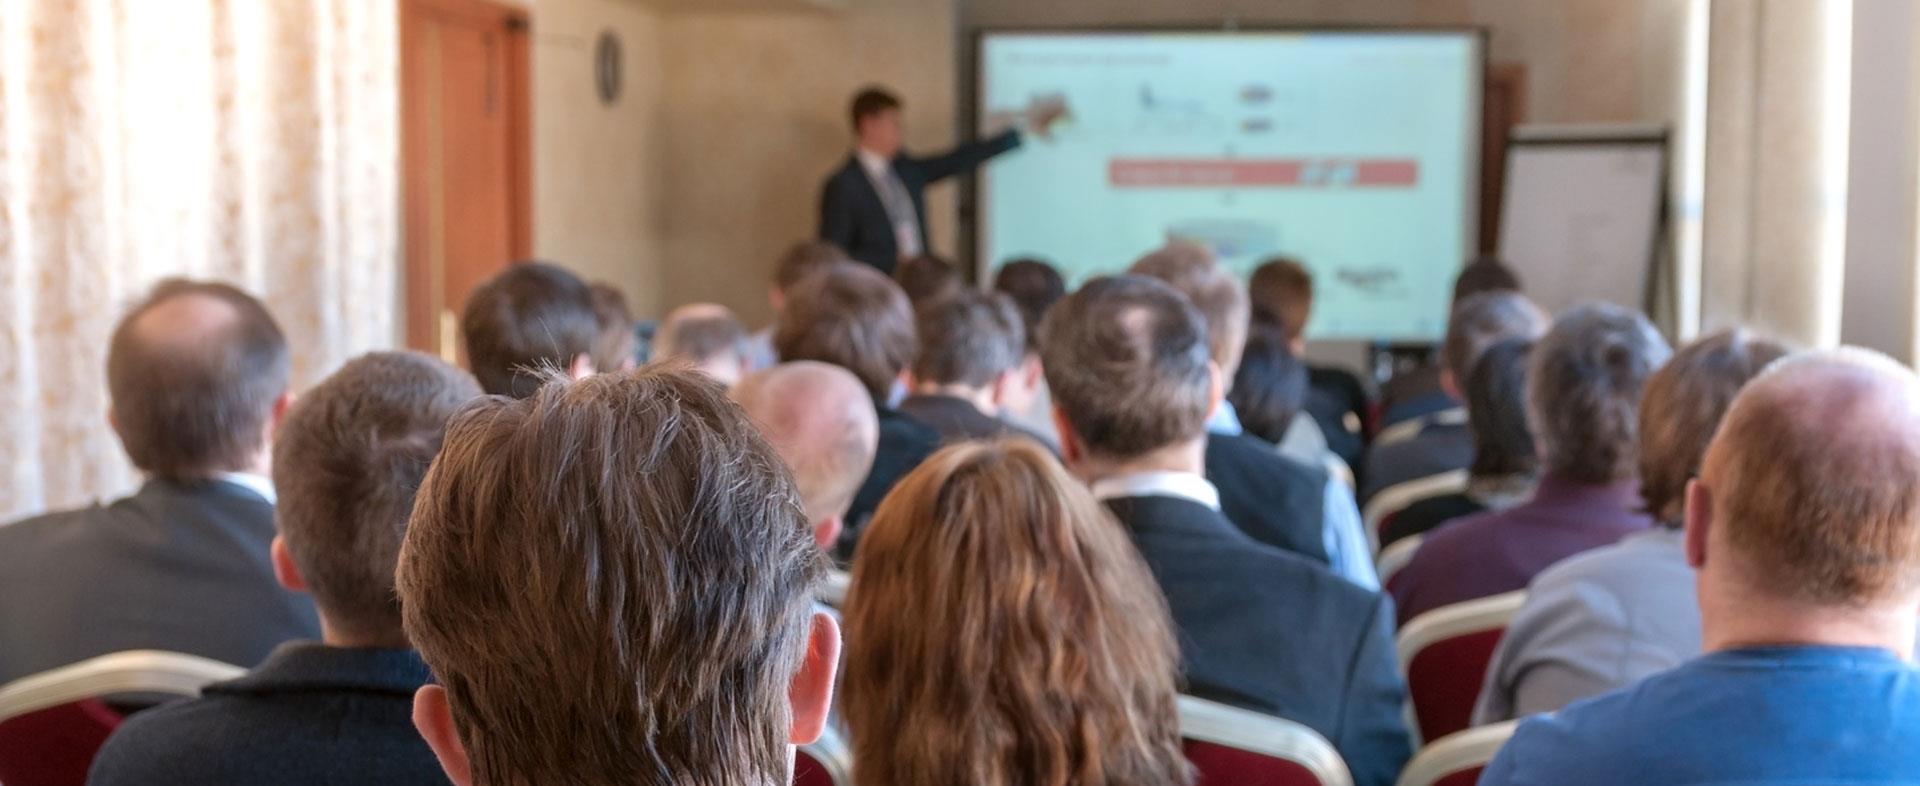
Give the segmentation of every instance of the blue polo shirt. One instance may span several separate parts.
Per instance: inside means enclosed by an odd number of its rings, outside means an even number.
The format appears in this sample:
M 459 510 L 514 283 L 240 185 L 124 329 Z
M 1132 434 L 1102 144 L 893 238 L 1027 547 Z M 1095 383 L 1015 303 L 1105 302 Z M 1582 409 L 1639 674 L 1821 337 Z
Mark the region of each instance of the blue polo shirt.
M 1535 784 L 1558 786 L 1655 784 L 1920 784 L 1920 671 L 1887 649 L 1816 647 L 1763 647 L 1711 653 L 1623 690 L 1573 704 L 1557 713 L 1527 719 L 1482 775 L 1480 785 Z

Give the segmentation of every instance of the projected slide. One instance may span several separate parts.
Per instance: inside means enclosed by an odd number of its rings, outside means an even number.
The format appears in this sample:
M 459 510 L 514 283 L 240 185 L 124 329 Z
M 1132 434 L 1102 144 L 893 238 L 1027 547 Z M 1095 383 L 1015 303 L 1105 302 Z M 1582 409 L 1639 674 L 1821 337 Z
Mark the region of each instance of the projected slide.
M 1070 114 L 1049 140 L 1035 139 L 982 170 L 977 248 L 990 265 L 1024 254 L 1050 259 L 1075 281 L 1114 270 L 1172 238 L 1205 243 L 1241 275 L 1271 255 L 1298 257 L 1316 272 L 1317 304 L 1309 330 L 1317 338 L 1433 340 L 1443 331 L 1451 279 L 1470 249 L 1479 131 L 1481 63 L 1478 38 L 1470 33 L 1307 32 L 1303 33 L 990 33 L 981 37 L 979 103 L 983 128 L 1035 100 L 1063 100 Z

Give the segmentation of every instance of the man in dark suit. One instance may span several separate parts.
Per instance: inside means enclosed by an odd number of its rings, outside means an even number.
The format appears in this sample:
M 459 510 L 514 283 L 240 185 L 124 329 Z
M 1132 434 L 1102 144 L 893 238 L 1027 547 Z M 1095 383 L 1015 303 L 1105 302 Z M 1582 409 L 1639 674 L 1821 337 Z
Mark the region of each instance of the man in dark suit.
M 323 641 L 287 643 L 247 676 L 207 687 L 201 697 L 135 715 L 115 732 L 96 758 L 89 780 L 91 786 L 221 784 L 447 783 L 441 767 L 411 724 L 413 695 L 432 678 L 426 665 L 408 644 L 394 587 L 395 568 L 415 494 L 441 444 L 451 416 L 482 392 L 470 375 L 424 354 L 390 352 L 367 355 L 350 362 L 303 397 L 287 416 L 275 445 L 274 478 L 281 495 L 272 559 L 282 585 L 314 595 L 323 621 Z
M 320 627 L 311 602 L 276 586 L 268 553 L 273 534 L 274 489 L 267 477 L 272 434 L 290 401 L 288 344 L 276 323 L 259 301 L 225 284 L 172 280 L 161 283 L 118 324 L 109 343 L 107 366 L 111 423 L 133 464 L 148 477 L 138 493 L 113 503 L 46 515 L 0 528 L 0 683 L 107 654 L 136 648 L 176 651 L 252 667 L 283 641 L 318 636 Z
M 1208 416 L 1221 399 L 1221 376 L 1209 357 L 1204 321 L 1184 297 L 1161 282 L 1143 276 L 1096 277 L 1050 310 L 1042 330 L 1043 367 L 1052 388 L 1065 461 L 1113 511 L 1141 552 L 1166 596 L 1179 637 L 1188 691 L 1194 695 L 1294 720 L 1324 735 L 1340 751 L 1360 786 L 1391 785 L 1411 752 L 1402 714 L 1404 695 L 1393 648 L 1391 603 L 1380 594 L 1359 588 L 1313 561 L 1255 542 L 1220 513 L 1220 493 L 1201 474 Z
M 838 246 L 854 258 L 890 275 L 898 261 L 928 252 L 924 192 L 927 185 L 972 170 L 993 157 L 1020 147 L 1022 135 L 1014 128 L 935 156 L 917 157 L 904 153 L 901 101 L 889 91 L 874 87 L 863 90 L 853 99 L 850 115 L 857 142 L 855 152 L 825 183 L 821 192 L 819 237 Z M 1054 101 L 1036 101 L 1026 112 L 1027 125 L 1043 137 L 1052 123 L 1065 115 L 1064 103 Z
M 1005 295 L 964 288 L 957 292 L 919 309 L 915 322 L 921 348 L 911 367 L 912 385 L 908 396 L 898 404 L 901 411 L 935 428 L 946 442 L 1022 436 L 1055 450 L 1051 441 L 1012 422 L 1006 414 L 1024 407 L 1037 384 L 1039 365 L 1026 363 L 1025 328 L 1013 303 Z

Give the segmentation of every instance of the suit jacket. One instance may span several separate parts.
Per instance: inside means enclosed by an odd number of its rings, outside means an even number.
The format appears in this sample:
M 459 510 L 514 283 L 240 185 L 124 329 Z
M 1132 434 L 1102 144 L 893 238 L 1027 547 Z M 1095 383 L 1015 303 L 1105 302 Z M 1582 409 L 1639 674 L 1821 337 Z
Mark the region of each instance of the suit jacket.
M 1166 495 L 1112 498 L 1106 503 L 1130 534 L 1167 599 L 1178 636 L 1188 694 L 1300 722 L 1330 739 L 1346 761 L 1358 786 L 1390 786 L 1411 753 L 1402 711 L 1405 694 L 1394 653 L 1391 603 L 1381 594 L 1361 589 L 1312 562 L 1251 541 L 1207 505 Z
M 928 394 L 913 394 L 901 401 L 897 409 L 912 418 L 930 426 L 940 433 L 943 440 L 948 443 L 972 440 L 990 440 L 1008 436 L 1026 437 L 1056 453 L 1058 449 L 1045 438 L 1003 417 L 995 417 L 982 412 L 971 402 L 952 396 Z
M 1229 521 L 1254 540 L 1309 559 L 1323 566 L 1331 564 L 1326 545 L 1325 503 L 1328 474 L 1321 468 L 1297 463 L 1279 454 L 1274 446 L 1253 436 L 1209 433 L 1205 453 L 1205 478 L 1219 490 L 1222 512 Z
M 873 465 L 856 494 L 848 513 L 844 517 L 844 525 L 835 555 L 843 562 L 851 562 L 859 535 L 881 501 L 894 484 L 940 448 L 941 436 L 935 429 L 894 409 L 882 406 L 877 409 L 879 428 L 878 447 Z
M 146 483 L 135 495 L 101 506 L 51 514 L 0 527 L 0 683 L 113 652 L 136 649 L 173 650 L 251 668 L 286 640 L 319 638 L 319 621 L 310 598 L 283 590 L 275 580 L 268 555 L 275 532 L 272 505 L 252 491 L 222 480 L 181 483 L 156 480 Z
M 1475 447 L 1471 427 L 1466 423 L 1433 422 L 1422 427 L 1416 435 L 1397 442 L 1377 443 L 1368 451 L 1361 474 L 1359 501 L 1364 505 L 1382 490 L 1406 482 L 1471 467 Z
M 891 275 L 900 255 L 892 220 L 888 217 L 882 198 L 856 156 L 851 156 L 824 184 L 821 192 L 819 238 L 836 244 L 854 258 Z M 921 249 L 928 249 L 924 189 L 928 185 L 975 168 L 991 158 L 1019 147 L 1021 139 L 1017 131 L 1009 130 L 998 135 L 962 145 L 937 156 L 917 157 L 901 153 L 891 163 L 912 201 L 920 233 Z
M 265 663 L 241 678 L 208 686 L 200 698 L 185 700 L 134 715 L 113 734 L 95 758 L 88 782 L 92 786 L 194 786 L 217 783 L 232 786 L 292 786 L 332 784 L 449 784 L 449 780 L 410 720 L 414 693 L 432 678 L 418 654 L 403 650 L 339 648 L 299 642 L 279 648 Z

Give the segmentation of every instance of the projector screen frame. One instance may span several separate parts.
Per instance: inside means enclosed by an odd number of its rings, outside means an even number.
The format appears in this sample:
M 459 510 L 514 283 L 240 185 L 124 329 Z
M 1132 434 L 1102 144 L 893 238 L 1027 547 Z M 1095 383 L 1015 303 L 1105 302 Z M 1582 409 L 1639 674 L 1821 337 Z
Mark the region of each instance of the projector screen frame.
M 1480 252 L 1479 229 L 1485 142 L 1486 82 L 1490 64 L 1490 31 L 1485 25 L 1456 25 L 1285 24 L 1246 24 L 1230 19 L 1219 22 L 1021 26 L 986 25 L 967 30 L 968 45 L 963 50 L 959 99 L 964 138 L 975 139 L 981 134 L 980 91 L 985 82 L 983 51 L 989 37 L 1013 35 L 1098 35 L 1205 34 L 1221 36 L 1291 34 L 1406 35 L 1437 35 L 1467 37 L 1475 48 L 1469 114 L 1473 124 L 1465 144 L 1462 192 L 1462 243 L 1451 268 L 1456 271 Z M 987 259 L 982 233 L 986 227 L 980 209 L 982 195 L 979 175 L 968 173 L 959 189 L 957 238 L 963 260 L 970 259 L 973 264 L 960 264 L 983 286 L 990 281 L 996 265 L 1005 260 Z M 1420 336 L 1338 337 L 1373 343 L 1437 343 L 1438 337 Z

